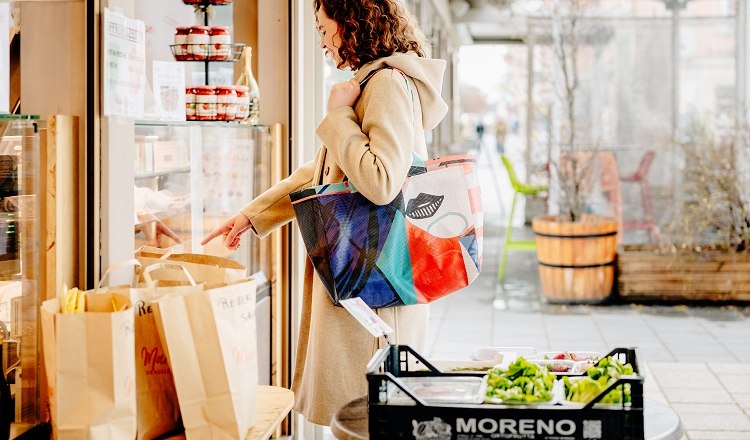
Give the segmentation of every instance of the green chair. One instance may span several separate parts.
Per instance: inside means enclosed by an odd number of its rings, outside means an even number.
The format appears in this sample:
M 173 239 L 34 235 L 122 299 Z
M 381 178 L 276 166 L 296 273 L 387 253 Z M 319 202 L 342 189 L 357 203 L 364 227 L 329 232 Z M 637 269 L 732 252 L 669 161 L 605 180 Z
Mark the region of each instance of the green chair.
M 503 250 L 499 268 L 498 279 L 500 283 L 504 283 L 507 261 L 508 250 L 536 251 L 536 245 L 535 241 L 512 240 L 512 222 L 514 214 L 517 195 L 521 194 L 525 196 L 536 196 L 540 193 L 548 190 L 548 185 L 533 185 L 520 182 L 518 179 L 512 164 L 508 156 L 504 154 L 501 157 L 509 178 L 514 192 L 505 232 L 505 237 Z

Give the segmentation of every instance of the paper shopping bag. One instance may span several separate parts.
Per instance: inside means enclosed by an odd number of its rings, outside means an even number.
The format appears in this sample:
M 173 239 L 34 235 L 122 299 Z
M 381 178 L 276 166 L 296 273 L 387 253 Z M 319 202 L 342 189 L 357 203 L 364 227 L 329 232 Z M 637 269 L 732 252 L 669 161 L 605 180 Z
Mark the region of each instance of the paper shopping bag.
M 178 264 L 186 268 L 192 276 L 196 283 L 220 284 L 231 283 L 247 278 L 246 268 L 236 261 L 208 255 L 198 254 L 180 254 L 169 251 L 161 252 L 154 252 L 155 248 L 141 248 L 136 253 L 136 257 L 144 267 L 165 262 Z M 180 281 L 183 279 L 180 273 L 173 270 L 161 270 L 152 274 L 154 280 Z
M 138 439 L 152 439 L 181 428 L 180 413 L 172 372 L 167 361 L 166 352 L 161 342 L 153 312 L 153 301 L 167 294 L 185 295 L 190 294 L 200 294 L 203 290 L 203 285 L 196 285 L 192 278 L 182 266 L 166 263 L 149 266 L 142 272 L 146 283 L 142 287 L 129 289 L 135 316 L 135 365 Z M 171 269 L 184 274 L 186 285 L 171 285 L 163 286 L 151 280 L 151 272 L 163 269 Z
M 56 298 L 43 302 L 41 309 L 44 357 L 50 397 L 50 407 L 55 439 L 59 440 L 74 439 L 132 440 L 136 434 L 136 414 L 134 352 L 134 320 L 129 297 L 116 293 L 98 293 L 87 296 L 86 312 L 80 313 L 61 313 L 60 300 Z M 119 311 L 112 311 L 115 306 Z
M 169 364 L 172 370 L 184 426 L 187 439 L 244 439 L 253 424 L 258 377 L 255 313 L 256 283 L 252 278 L 234 283 L 208 289 L 201 293 L 169 294 L 155 300 L 154 312 L 162 341 L 167 350 Z

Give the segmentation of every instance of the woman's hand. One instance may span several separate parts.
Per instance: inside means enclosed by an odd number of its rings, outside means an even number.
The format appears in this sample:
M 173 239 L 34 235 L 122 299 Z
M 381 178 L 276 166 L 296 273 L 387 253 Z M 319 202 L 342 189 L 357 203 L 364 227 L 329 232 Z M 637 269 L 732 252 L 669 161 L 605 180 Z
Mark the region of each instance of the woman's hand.
M 328 100 L 327 109 L 328 113 L 340 107 L 347 106 L 352 107 L 360 95 L 360 85 L 356 79 L 353 78 L 348 81 L 340 83 L 334 84 L 331 90 Z
M 225 245 L 229 250 L 235 250 L 239 247 L 241 235 L 251 227 L 251 224 L 249 220 L 244 214 L 240 212 L 226 221 L 201 240 L 201 245 L 205 245 L 218 236 L 223 236 Z

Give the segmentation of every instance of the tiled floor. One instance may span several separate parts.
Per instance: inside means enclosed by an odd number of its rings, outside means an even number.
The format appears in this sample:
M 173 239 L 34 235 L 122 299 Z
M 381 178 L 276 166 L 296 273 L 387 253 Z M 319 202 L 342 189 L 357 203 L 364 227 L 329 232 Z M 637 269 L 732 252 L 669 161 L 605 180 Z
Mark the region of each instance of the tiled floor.
M 669 405 L 680 415 L 685 431 L 685 438 L 722 440 L 737 439 L 750 440 L 750 306 L 703 306 L 614 304 L 598 306 L 567 306 L 547 304 L 540 298 L 534 253 L 514 252 L 509 259 L 506 289 L 500 289 L 496 281 L 503 211 L 492 197 L 509 201 L 503 174 L 495 181 L 493 175 L 501 174 L 496 157 L 485 154 L 493 163 L 492 168 L 483 160 L 482 179 L 486 217 L 484 265 L 481 277 L 468 289 L 433 303 L 431 311 L 430 336 L 426 350 L 428 356 L 434 359 L 466 359 L 473 348 L 483 346 L 529 346 L 545 350 L 590 350 L 604 352 L 619 346 L 634 346 L 638 348 L 639 361 L 646 374 L 645 390 L 648 395 Z M 530 230 L 518 229 L 513 232 L 530 235 Z M 504 309 L 493 308 L 493 302 Z

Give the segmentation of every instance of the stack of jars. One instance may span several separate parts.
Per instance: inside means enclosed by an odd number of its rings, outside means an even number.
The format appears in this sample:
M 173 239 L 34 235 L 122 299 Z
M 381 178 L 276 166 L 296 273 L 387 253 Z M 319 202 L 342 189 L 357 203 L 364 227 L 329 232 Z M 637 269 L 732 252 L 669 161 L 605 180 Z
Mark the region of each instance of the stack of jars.
M 200 85 L 186 88 L 186 119 L 201 121 L 240 121 L 248 118 L 250 111 L 250 99 L 248 87 L 240 85 L 216 86 L 210 86 Z
M 232 51 L 231 34 L 228 27 L 224 26 L 182 26 L 176 28 L 173 50 L 176 61 L 190 61 L 194 60 L 203 61 L 207 60 L 216 61 L 226 61 L 231 59 L 233 55 Z

